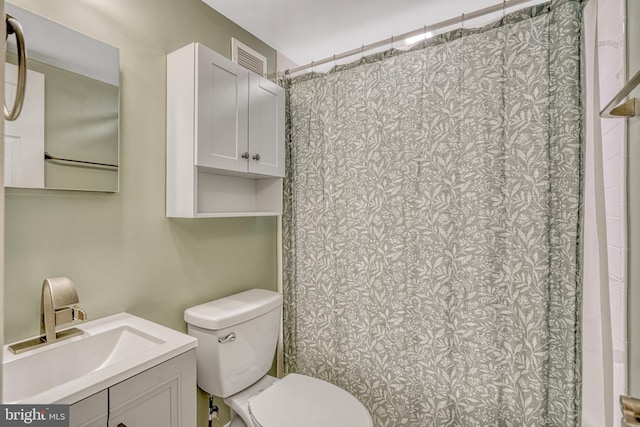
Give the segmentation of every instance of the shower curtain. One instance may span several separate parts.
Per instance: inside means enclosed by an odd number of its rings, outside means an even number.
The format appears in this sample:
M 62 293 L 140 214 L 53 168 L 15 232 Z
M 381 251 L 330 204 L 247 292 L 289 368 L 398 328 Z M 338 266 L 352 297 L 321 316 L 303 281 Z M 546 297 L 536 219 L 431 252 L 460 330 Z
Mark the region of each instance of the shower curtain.
M 322 75 L 312 74 L 286 81 L 288 92 L 288 171 L 285 180 L 284 247 L 284 337 L 286 370 L 325 379 L 349 391 L 368 407 L 376 426 L 578 426 L 580 422 L 580 260 L 581 153 L 580 32 L 582 2 L 560 0 L 511 14 L 485 28 L 456 31 L 435 37 L 409 52 L 388 52 L 370 56 Z

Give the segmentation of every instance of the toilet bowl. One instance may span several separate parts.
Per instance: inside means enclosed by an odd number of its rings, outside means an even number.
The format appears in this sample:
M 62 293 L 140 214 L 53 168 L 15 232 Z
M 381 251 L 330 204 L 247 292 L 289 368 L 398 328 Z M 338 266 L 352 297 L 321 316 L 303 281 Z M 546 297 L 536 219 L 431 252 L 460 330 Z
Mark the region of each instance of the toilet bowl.
M 188 325 L 188 333 L 199 339 L 196 351 L 198 387 L 211 395 L 222 397 L 231 410 L 232 418 L 226 427 L 353 427 L 373 427 L 372 419 L 365 407 L 353 396 L 344 390 L 326 381 L 299 374 L 290 374 L 280 379 L 267 375 L 273 360 L 281 318 L 282 296 L 275 292 L 259 289 L 254 289 L 186 309 L 184 317 Z

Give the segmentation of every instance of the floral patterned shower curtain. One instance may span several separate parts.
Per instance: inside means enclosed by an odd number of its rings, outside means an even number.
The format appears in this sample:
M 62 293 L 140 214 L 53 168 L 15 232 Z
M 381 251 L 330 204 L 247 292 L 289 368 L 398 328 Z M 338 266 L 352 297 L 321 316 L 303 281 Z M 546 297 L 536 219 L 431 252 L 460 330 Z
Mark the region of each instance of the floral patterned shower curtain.
M 581 184 L 580 28 L 582 5 L 580 1 L 562 0 L 514 13 L 483 29 L 458 31 L 437 37 L 408 53 L 386 52 L 335 69 L 324 75 L 311 74 L 288 81 L 288 175 L 285 181 L 285 362 L 287 371 L 306 374 L 332 382 L 354 394 L 371 412 L 375 426 L 576 426 L 580 424 L 580 290 L 579 241 Z

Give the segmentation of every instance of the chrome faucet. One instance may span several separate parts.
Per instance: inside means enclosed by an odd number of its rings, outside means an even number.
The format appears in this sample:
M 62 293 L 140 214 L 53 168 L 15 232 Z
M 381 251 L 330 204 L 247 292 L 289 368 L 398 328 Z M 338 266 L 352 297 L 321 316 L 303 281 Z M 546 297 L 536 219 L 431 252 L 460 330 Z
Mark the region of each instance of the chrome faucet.
M 77 306 L 79 299 L 75 285 L 68 277 L 54 277 L 45 279 L 42 287 L 41 310 L 41 336 L 17 343 L 9 346 L 9 350 L 15 353 L 19 353 L 58 341 L 82 334 L 83 332 L 76 328 L 67 329 L 56 332 L 56 327 L 59 325 L 69 323 L 75 320 L 86 320 L 86 313 Z
M 48 343 L 55 342 L 58 338 L 56 332 L 56 325 L 69 323 L 75 320 L 86 320 L 86 313 L 75 304 L 79 304 L 79 299 L 75 285 L 68 277 L 55 277 L 45 279 L 42 287 L 41 320 L 41 333 Z

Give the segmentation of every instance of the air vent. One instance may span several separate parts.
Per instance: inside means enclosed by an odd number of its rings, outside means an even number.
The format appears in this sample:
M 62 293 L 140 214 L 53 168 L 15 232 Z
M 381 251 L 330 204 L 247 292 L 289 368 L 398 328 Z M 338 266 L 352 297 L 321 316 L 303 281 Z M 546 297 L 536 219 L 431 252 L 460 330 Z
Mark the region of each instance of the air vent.
M 243 67 L 260 75 L 266 78 L 267 70 L 267 58 L 234 38 L 232 38 L 232 61 L 235 62 Z

